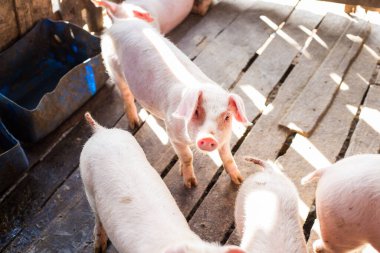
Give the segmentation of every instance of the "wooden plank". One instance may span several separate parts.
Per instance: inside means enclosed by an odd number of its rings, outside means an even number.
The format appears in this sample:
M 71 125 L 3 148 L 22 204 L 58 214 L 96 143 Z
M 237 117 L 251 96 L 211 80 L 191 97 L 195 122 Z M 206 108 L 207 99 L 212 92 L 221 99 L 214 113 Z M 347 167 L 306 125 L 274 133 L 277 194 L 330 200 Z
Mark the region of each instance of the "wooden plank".
M 222 0 L 210 9 L 206 16 L 202 17 L 198 15 L 192 14 L 179 26 L 174 31 L 169 34 L 169 37 L 188 57 L 192 59 L 198 55 L 202 50 L 210 44 L 212 40 L 237 18 L 244 10 L 255 2 L 252 0 Z
M 352 120 L 355 118 L 355 113 L 350 112 L 347 105 L 357 108 L 360 104 L 363 97 L 369 85 L 369 81 L 376 65 L 377 60 L 368 50 L 361 50 L 357 58 L 350 68 L 339 91 L 335 100 L 325 116 L 321 121 L 313 134 L 308 139 L 297 135 L 294 140 L 288 151 L 280 160 L 288 173 L 297 186 L 299 186 L 301 178 L 315 169 L 328 164 L 328 162 L 335 162 L 337 156 L 350 130 Z M 301 198 L 309 207 L 314 199 L 314 184 L 309 187 L 299 187 Z M 310 153 L 305 152 L 309 149 Z M 312 159 L 314 155 L 315 160 Z
M 363 153 L 379 153 L 380 143 L 380 122 L 378 113 L 380 110 L 380 99 L 379 101 L 380 90 L 380 86 L 371 85 L 368 92 L 366 99 L 361 107 L 361 111 L 359 117 L 359 121 L 351 138 L 349 146 L 345 154 L 346 157 L 356 154 Z M 352 82 L 364 83 L 363 81 L 368 85 L 370 77 L 362 76 L 362 71 L 369 71 L 374 69 L 379 59 L 380 51 L 376 46 L 380 43 L 380 34 L 379 36 L 380 28 L 376 25 L 372 25 L 372 31 L 361 52 L 357 60 L 358 63 L 361 59 L 361 66 L 357 66 L 359 70 L 356 81 L 354 78 Z M 309 250 L 312 250 L 312 243 L 316 240 L 320 238 L 320 232 L 319 223 L 317 219 L 313 226 L 307 246 Z M 349 103 L 346 109 L 350 111 L 352 114 L 356 114 L 358 108 Z M 367 124 L 369 120 L 371 123 Z
M 171 162 L 176 156 L 176 155 L 172 147 L 166 132 L 164 124 L 161 120 L 157 119 L 150 115 L 145 121 L 145 123 L 138 131 L 135 135 L 135 137 L 138 142 L 143 149 L 146 155 L 148 160 L 151 164 L 157 171 L 161 175 L 170 164 Z M 126 126 L 120 121 L 119 127 L 125 128 Z
M 194 61 L 211 79 L 221 84 L 221 86 L 228 89 L 236 79 L 252 57 L 261 46 L 268 40 L 271 35 L 283 21 L 285 21 L 292 11 L 295 5 L 299 1 L 287 0 L 281 4 L 277 4 L 259 1 L 256 2 L 243 13 L 214 40 L 211 42 L 209 46 L 202 51 Z M 263 21 L 261 17 L 265 17 Z
M 378 65 L 377 69 L 377 73 L 376 78 L 374 82 L 374 84 L 379 85 L 380 85 L 380 66 Z
M 315 188 L 316 184 L 311 184 L 304 187 L 300 187 L 300 179 L 307 174 L 316 169 L 327 165 L 335 161 L 341 149 L 350 130 L 351 123 L 355 116 L 348 108 L 347 105 L 357 108 L 360 104 L 369 84 L 369 80 L 377 63 L 377 59 L 370 50 L 366 50 L 364 46 L 358 57 L 350 68 L 344 80 L 344 85 L 342 85 L 331 107 L 310 138 L 306 138 L 298 134 L 297 135 L 286 154 L 279 159 L 287 174 L 293 181 L 299 189 L 300 195 L 305 207 L 310 206 L 314 199 Z M 371 35 L 367 43 L 376 43 Z M 310 250 L 312 238 L 308 244 Z M 312 233 L 311 238 L 315 237 L 314 231 Z
M 317 41 L 312 41 L 307 50 L 310 54 L 307 56 L 303 55 L 294 69 L 280 88 L 278 94 L 273 103 L 266 108 L 263 114 L 256 123 L 236 153 L 235 158 L 243 175 L 247 176 L 255 171 L 249 163 L 244 162 L 243 156 L 255 156 L 264 159 L 275 159 L 282 148 L 289 134 L 288 132 L 278 128 L 277 124 L 280 119 L 297 94 L 302 90 L 313 73 L 329 52 Z M 190 227 L 205 239 L 220 241 L 224 236 L 223 232 L 231 226 L 233 222 L 233 216 L 235 193 L 230 193 L 231 189 L 228 186 L 228 176 L 224 172 L 203 202 L 190 221 Z M 333 15 L 328 15 L 322 22 L 318 31 L 318 36 L 329 46 L 333 46 L 347 26 L 348 20 L 345 18 Z M 233 90 L 237 90 L 246 83 L 242 80 Z M 272 49 L 270 44 L 266 50 L 270 52 L 277 49 Z M 264 83 L 268 84 L 273 78 L 269 77 Z M 267 53 L 268 61 L 272 58 L 270 53 Z M 261 94 L 266 97 L 270 91 Z M 297 26 L 299 22 L 294 22 L 293 26 Z M 246 97 L 244 97 L 245 103 L 249 103 Z M 284 73 L 279 72 L 276 76 L 280 76 Z M 265 55 L 265 50 L 259 58 Z M 255 68 L 256 62 L 251 67 Z M 254 79 L 254 75 L 250 78 Z
M 43 163 L 40 163 L 30 170 L 29 174 L 24 178 L 11 193 L 2 200 L 0 208 L 0 250 L 14 238 L 22 228 L 24 224 L 28 224 L 28 222 L 36 211 L 39 210 L 40 206 L 49 199 L 51 195 L 74 170 L 78 166 L 80 151 L 83 145 L 91 133 L 86 123 L 82 120 L 70 133 L 70 134 L 59 143 L 52 150 L 46 157 Z M 95 119 L 101 124 L 109 127 L 114 125 L 123 113 L 123 104 L 119 95 L 113 87 L 106 87 L 113 91 L 102 100 L 91 110 Z
M 304 46 L 313 30 L 323 18 L 323 15 L 318 15 L 311 12 L 306 8 L 310 7 L 310 2 L 302 1 L 297 6 L 295 10 L 291 15 L 283 28 L 277 31 L 275 36 L 268 46 L 249 69 L 245 72 L 237 85 L 238 88 L 234 88 L 233 92 L 239 94 L 245 102 L 245 108 L 250 118 L 255 118 L 265 107 L 266 98 L 279 82 L 288 69 L 294 59 Z M 305 52 L 306 56 L 310 56 L 308 52 Z M 314 8 L 319 7 L 315 3 Z M 303 31 L 299 28 L 302 27 Z M 309 34 L 305 32 L 307 30 Z
M 20 0 L 14 0 L 16 13 L 17 17 L 20 34 L 23 34 L 31 28 L 35 23 L 37 21 L 43 18 L 53 17 L 51 0 L 32 0 L 28 1 Z
M 24 228 L 10 245 L 9 245 L 1 252 L 26 252 L 26 249 L 32 242 L 46 239 L 46 236 L 43 236 L 44 231 L 51 221 L 60 216 L 63 216 L 61 212 L 65 212 L 83 198 L 85 198 L 79 171 L 78 168 L 55 193 L 43 207 L 43 209 L 36 214 Z
M 345 75 L 347 69 L 358 53 L 364 40 L 367 36 L 371 27 L 367 21 L 360 20 L 357 22 L 353 22 L 345 34 L 343 34 L 338 44 L 333 48 L 331 52 L 294 103 L 288 113 L 280 122 L 281 125 L 298 132 L 306 136 L 310 136 L 318 121 L 322 118 L 335 96 L 339 88 L 341 82 L 341 78 Z
M 5 0 L 0 0 L 0 6 L 1 4 L 0 13 L 0 52 L 6 48 L 12 43 L 13 43 L 18 36 L 19 35 L 19 31 L 18 29 L 16 15 L 14 9 L 13 1 Z
M 378 153 L 380 150 L 380 86 L 371 85 L 367 96 L 363 106 L 361 106 L 361 111 L 359 117 L 359 121 L 351 138 L 350 144 L 347 151 L 345 157 L 350 156 L 355 154 L 366 153 Z M 353 107 L 347 109 L 350 109 L 352 113 L 354 112 Z
M 94 218 L 89 206 L 86 198 L 84 197 L 77 202 L 72 202 L 70 206 L 63 212 L 51 223 L 49 225 L 39 239 L 25 251 L 26 253 L 43 252 L 47 250 L 51 252 L 83 252 L 78 250 L 82 245 L 83 242 L 87 242 L 90 246 L 92 239 L 92 232 L 94 225 Z M 92 247 L 87 247 L 87 252 L 93 252 Z

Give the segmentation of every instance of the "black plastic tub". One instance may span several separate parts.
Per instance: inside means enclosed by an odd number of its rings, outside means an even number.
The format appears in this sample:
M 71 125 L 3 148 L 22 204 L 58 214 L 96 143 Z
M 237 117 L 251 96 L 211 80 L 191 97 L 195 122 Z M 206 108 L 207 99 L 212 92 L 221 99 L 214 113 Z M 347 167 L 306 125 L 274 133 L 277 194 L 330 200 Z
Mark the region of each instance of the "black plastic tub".
M 19 142 L 9 133 L 4 125 L 0 119 L 0 195 L 6 190 L 21 176 L 24 171 L 28 169 L 29 164 L 26 156 Z
M 0 54 L 0 114 L 9 131 L 18 139 L 24 142 L 34 142 L 44 137 L 58 126 L 71 114 L 88 100 L 105 82 L 107 78 L 100 54 L 100 39 L 92 35 L 86 31 L 72 24 L 66 22 L 43 19 L 35 27 L 11 47 Z

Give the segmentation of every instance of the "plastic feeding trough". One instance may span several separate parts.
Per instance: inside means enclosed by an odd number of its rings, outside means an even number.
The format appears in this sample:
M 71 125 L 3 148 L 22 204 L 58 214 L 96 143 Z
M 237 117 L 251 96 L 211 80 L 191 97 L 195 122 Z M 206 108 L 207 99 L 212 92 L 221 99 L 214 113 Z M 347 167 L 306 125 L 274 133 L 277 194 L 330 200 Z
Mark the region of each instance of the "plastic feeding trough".
M 71 114 L 88 100 L 105 82 L 107 78 L 100 54 L 100 39 L 90 34 L 77 26 L 64 22 L 45 19 L 37 23 L 34 28 L 11 47 L 0 54 L 0 114 L 6 126 L 15 137 L 24 142 L 34 142 L 39 140 L 57 127 Z
M 26 169 L 28 169 L 28 161 L 24 152 L 20 144 L 7 130 L 3 124 L 0 119 L 0 195 L 13 184 Z

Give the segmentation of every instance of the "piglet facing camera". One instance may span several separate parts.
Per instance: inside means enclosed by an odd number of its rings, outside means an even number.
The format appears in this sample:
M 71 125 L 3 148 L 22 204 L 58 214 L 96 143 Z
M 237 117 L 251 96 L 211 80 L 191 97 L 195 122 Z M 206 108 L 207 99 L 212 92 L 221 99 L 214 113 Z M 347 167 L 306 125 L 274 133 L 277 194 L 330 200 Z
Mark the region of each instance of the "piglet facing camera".
M 314 242 L 313 245 L 314 252 L 342 253 L 354 250 L 367 244 L 371 244 L 376 250 L 380 252 L 380 155 L 376 154 L 364 154 L 346 158 L 339 161 L 329 167 L 317 170 L 303 178 L 302 183 L 304 184 L 319 178 L 316 193 L 316 210 L 320 225 L 322 239 Z
M 149 252 L 166 253 L 245 253 L 237 246 L 221 246 L 202 241 L 195 233 L 191 231 L 186 221 L 165 184 L 154 168 L 149 164 L 143 151 L 133 136 L 126 131 L 119 129 L 107 129 L 97 124 L 87 112 L 85 116 L 94 133 L 85 145 L 80 157 L 80 170 L 87 198 L 95 216 L 95 226 L 94 230 L 95 244 L 95 252 L 105 252 L 108 237 L 119 253 L 145 253 Z
M 235 205 L 235 221 L 237 230 L 241 238 L 241 248 L 245 250 L 249 253 L 272 253 L 289 252 L 300 253 L 307 252 L 305 240 L 302 227 L 299 216 L 298 201 L 299 198 L 297 190 L 293 183 L 286 177 L 276 165 L 257 159 L 251 158 L 247 158 L 247 160 L 259 165 L 264 170 L 248 177 L 242 185 L 238 193 Z
M 158 118 L 165 121 L 165 126 L 173 148 L 179 158 L 181 171 L 185 186 L 190 187 L 197 185 L 197 181 L 193 168 L 193 154 L 189 146 L 194 145 L 200 150 L 206 152 L 217 150 L 223 162 L 224 168 L 235 184 L 240 184 L 243 180 L 231 153 L 230 144 L 232 125 L 232 118 L 245 125 L 250 125 L 242 98 L 236 94 L 230 93 L 211 80 L 185 55 L 173 44 L 147 22 L 138 18 L 117 19 L 103 36 L 101 44 L 104 63 L 111 78 L 119 88 L 125 104 L 125 110 L 132 128 L 138 125 L 139 120 L 134 100 L 135 98 L 142 107 Z M 112 7 L 106 7 L 108 11 Z

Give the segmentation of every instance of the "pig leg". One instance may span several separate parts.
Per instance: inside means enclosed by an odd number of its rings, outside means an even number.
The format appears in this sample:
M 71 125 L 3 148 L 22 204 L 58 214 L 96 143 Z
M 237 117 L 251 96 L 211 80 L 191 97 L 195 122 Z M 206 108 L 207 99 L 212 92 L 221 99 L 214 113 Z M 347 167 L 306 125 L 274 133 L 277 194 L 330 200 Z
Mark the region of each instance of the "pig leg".
M 108 239 L 105 231 L 97 215 L 96 214 L 96 218 L 94 230 L 94 252 L 97 253 L 105 253 L 106 251 L 107 245 L 107 241 Z
M 322 239 L 320 239 L 313 242 L 313 252 L 318 253 L 343 253 L 350 252 L 354 247 L 351 245 L 347 247 L 343 247 L 328 245 L 325 244 Z M 357 246 L 359 246 L 358 244 Z
M 212 0 L 194 0 L 194 6 L 193 4 L 192 12 L 203 16 L 206 14 L 209 8 L 212 3 Z
M 184 183 L 187 188 L 190 188 L 197 185 L 197 180 L 194 173 L 193 164 L 193 155 L 191 150 L 188 145 L 180 143 L 174 142 L 172 142 L 173 147 L 180 160 L 180 172 L 183 177 Z
M 134 102 L 134 97 L 127 84 L 125 80 L 121 80 L 123 81 L 116 82 L 120 90 L 124 103 L 124 109 L 127 115 L 129 121 L 129 125 L 131 129 L 135 129 L 138 125 L 139 124 L 139 120 L 135 103 Z
M 127 115 L 129 121 L 129 125 L 131 129 L 133 129 L 138 126 L 139 120 L 135 103 L 134 102 L 134 96 L 130 90 L 126 80 L 123 74 L 120 70 L 119 64 L 112 54 L 108 52 L 104 52 L 104 63 L 108 72 L 109 76 L 110 76 L 114 83 L 116 83 L 120 91 L 122 98 L 124 102 L 124 109 Z
M 231 179 L 234 183 L 238 185 L 242 183 L 243 182 L 243 178 L 240 173 L 231 152 L 229 142 L 227 142 L 221 146 L 218 150 L 220 156 L 223 163 L 224 168 L 228 174 L 229 174 Z
M 319 239 L 313 242 L 313 252 L 316 253 L 321 253 L 326 252 L 325 249 L 323 241 L 320 239 Z

